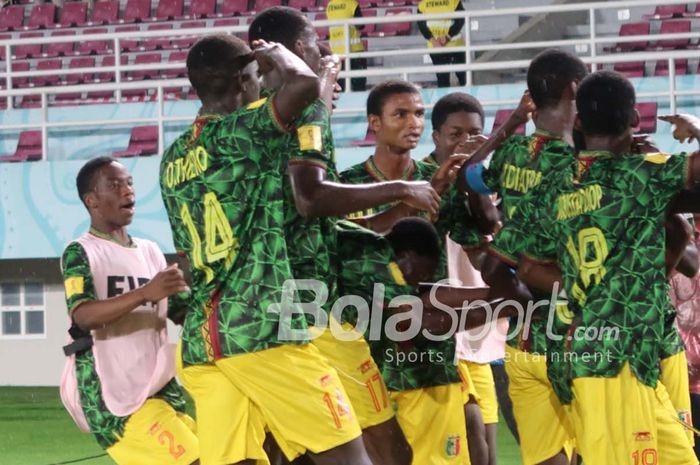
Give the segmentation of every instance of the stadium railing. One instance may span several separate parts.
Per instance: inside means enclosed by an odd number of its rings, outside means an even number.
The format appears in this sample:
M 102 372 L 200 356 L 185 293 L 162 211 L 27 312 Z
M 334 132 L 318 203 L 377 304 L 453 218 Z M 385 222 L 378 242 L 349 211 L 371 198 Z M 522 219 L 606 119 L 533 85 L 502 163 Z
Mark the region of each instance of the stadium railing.
M 6 79 L 5 89 L 0 90 L 0 99 L 7 99 L 8 111 L 12 111 L 14 97 L 40 94 L 40 122 L 23 124 L 0 124 L 0 131 L 34 129 L 41 128 L 43 153 L 46 154 L 48 130 L 55 128 L 93 128 L 97 126 L 155 124 L 159 126 L 159 153 L 163 148 L 163 124 L 171 122 L 189 122 L 191 117 L 165 115 L 165 88 L 185 87 L 189 84 L 187 79 L 159 79 L 132 81 L 123 79 L 123 73 L 144 70 L 165 70 L 182 68 L 183 64 L 175 62 L 134 65 L 121 64 L 121 42 L 126 40 L 168 37 L 174 40 L 182 36 L 205 35 L 214 32 L 246 33 L 248 25 L 239 25 L 215 28 L 175 29 L 132 32 L 2 40 L 0 46 L 5 48 L 6 68 L 0 75 Z M 671 112 L 675 112 L 679 97 L 700 95 L 700 90 L 680 90 L 676 88 L 675 60 L 700 59 L 700 50 L 649 51 L 626 53 L 612 53 L 602 52 L 608 45 L 626 42 L 700 38 L 700 32 L 620 36 L 616 35 L 600 36 L 596 34 L 596 14 L 602 10 L 658 6 L 658 0 L 638 0 L 634 1 L 596 2 L 516 8 L 488 9 L 429 15 L 413 14 L 333 20 L 314 21 L 315 27 L 340 26 L 347 28 L 359 24 L 379 24 L 450 18 L 463 18 L 467 26 L 474 18 L 519 15 L 525 16 L 551 13 L 588 12 L 589 35 L 584 38 L 516 42 L 512 43 L 472 44 L 470 27 L 463 27 L 464 46 L 435 49 L 422 47 L 369 51 L 351 54 L 352 58 L 360 57 L 371 58 L 460 52 L 465 54 L 466 63 L 457 65 L 428 65 L 404 67 L 371 67 L 365 70 L 352 70 L 350 60 L 346 60 L 340 77 L 401 77 L 407 80 L 412 73 L 467 72 L 467 86 L 472 84 L 474 74 L 483 71 L 508 71 L 528 68 L 529 60 L 508 60 L 484 62 L 475 62 L 473 57 L 477 52 L 540 49 L 551 47 L 575 48 L 583 61 L 590 64 L 593 71 L 606 64 L 638 61 L 666 60 L 668 64 L 668 88 L 660 92 L 643 92 L 638 94 L 638 99 L 659 98 L 668 99 Z M 13 88 L 12 82 L 15 77 L 50 76 L 57 74 L 57 70 L 13 72 L 12 48 L 19 45 L 85 41 L 105 40 L 112 41 L 115 65 L 106 67 L 60 69 L 59 74 L 114 72 L 114 82 L 106 83 L 23 88 Z M 116 102 L 120 102 L 122 91 L 132 89 L 154 89 L 158 112 L 154 118 L 141 118 L 51 122 L 49 116 L 49 96 L 54 94 L 99 91 L 115 91 Z M 517 100 L 490 100 L 481 102 L 486 106 L 513 106 Z M 364 113 L 365 108 L 342 108 L 337 110 L 336 115 Z M 664 4 L 687 4 L 687 2 L 671 0 Z

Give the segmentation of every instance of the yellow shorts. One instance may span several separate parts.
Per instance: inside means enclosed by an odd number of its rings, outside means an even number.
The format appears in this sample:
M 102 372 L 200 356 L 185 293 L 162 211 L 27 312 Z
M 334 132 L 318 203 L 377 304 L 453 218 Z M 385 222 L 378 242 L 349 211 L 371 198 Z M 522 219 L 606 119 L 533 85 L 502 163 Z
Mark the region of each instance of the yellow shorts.
M 654 464 L 697 465 L 698 461 L 672 406 L 665 388 L 659 381 L 656 390 L 641 383 L 630 370 L 629 363 L 625 365 L 615 378 L 591 377 L 573 379 L 572 421 L 576 432 L 577 448 L 585 463 L 596 464 L 630 464 L 639 465 Z
M 679 419 L 685 423 L 692 426 L 691 407 L 687 359 L 684 351 L 662 360 L 660 363 L 661 370 L 660 381 L 662 382 L 668 393 L 671 403 L 675 408 Z M 691 446 L 695 444 L 694 432 L 686 427 L 686 433 L 691 443 Z
M 180 378 L 195 402 L 197 411 L 197 428 L 200 439 L 201 465 L 217 465 L 251 459 L 263 464 L 269 463 L 263 448 L 266 429 L 270 431 L 283 452 L 289 460 L 308 451 L 318 454 L 360 437 L 361 432 L 356 416 L 337 374 L 314 345 L 288 345 L 222 359 L 210 364 L 180 368 Z
M 475 399 L 481 411 L 484 424 L 494 424 L 499 422 L 498 409 L 498 405 L 494 379 L 490 364 L 482 364 L 464 360 L 460 360 L 460 366 L 464 366 L 469 373 L 473 385 L 477 395 Z
M 390 393 L 391 399 L 394 404 L 398 422 L 413 450 L 413 465 L 456 465 L 470 465 L 466 431 L 466 423 L 464 413 L 464 398 L 461 384 L 456 383 L 448 385 Z
M 460 376 L 462 382 L 461 387 L 464 399 L 464 405 L 472 400 L 478 403 L 481 400 L 476 389 L 476 385 L 472 379 L 471 374 L 465 361 L 461 359 L 458 364 L 458 372 Z
M 354 409 L 360 426 L 363 429 L 383 423 L 391 419 L 394 413 L 389 401 L 388 391 L 378 368 L 371 355 L 369 346 L 361 333 L 354 330 L 352 325 L 345 323 L 343 329 L 358 339 L 351 341 L 337 339 L 330 330 L 326 330 L 312 342 L 326 358 L 330 364 L 337 372 Z M 312 334 L 316 329 L 310 328 Z
M 194 431 L 194 421 L 188 416 L 175 411 L 168 403 L 161 399 L 148 399 L 140 409 L 131 415 L 126 423 L 123 436 L 116 443 L 105 450 L 118 465 L 142 465 L 146 463 L 169 465 L 189 465 L 199 458 L 199 445 L 197 437 Z
M 513 412 L 520 438 L 520 446 L 523 465 L 537 464 L 556 455 L 563 449 L 570 459 L 573 452 L 574 435 L 568 411 L 559 401 L 552 388 L 547 375 L 546 356 L 524 352 L 506 345 L 505 367 L 509 380 L 509 393 L 513 406 Z M 608 462 L 589 462 L 602 464 Z

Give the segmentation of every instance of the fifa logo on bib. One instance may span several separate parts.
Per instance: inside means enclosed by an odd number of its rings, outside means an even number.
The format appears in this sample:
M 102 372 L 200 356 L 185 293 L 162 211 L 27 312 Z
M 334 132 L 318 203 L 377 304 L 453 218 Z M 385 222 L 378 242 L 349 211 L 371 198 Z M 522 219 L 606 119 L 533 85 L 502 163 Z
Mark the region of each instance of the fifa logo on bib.
M 459 455 L 461 448 L 461 444 L 460 437 L 457 435 L 453 436 L 447 437 L 445 452 L 448 457 L 455 457 Z

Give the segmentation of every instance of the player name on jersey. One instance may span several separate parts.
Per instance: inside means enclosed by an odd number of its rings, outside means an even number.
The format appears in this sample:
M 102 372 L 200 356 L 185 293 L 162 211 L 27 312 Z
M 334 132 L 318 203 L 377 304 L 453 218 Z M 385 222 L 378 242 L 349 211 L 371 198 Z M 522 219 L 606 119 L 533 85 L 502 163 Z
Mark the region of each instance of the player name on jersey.
M 164 172 L 166 185 L 171 188 L 203 174 L 208 169 L 208 159 L 209 155 L 204 147 L 197 146 L 187 152 L 184 157 L 180 157 L 167 163 Z

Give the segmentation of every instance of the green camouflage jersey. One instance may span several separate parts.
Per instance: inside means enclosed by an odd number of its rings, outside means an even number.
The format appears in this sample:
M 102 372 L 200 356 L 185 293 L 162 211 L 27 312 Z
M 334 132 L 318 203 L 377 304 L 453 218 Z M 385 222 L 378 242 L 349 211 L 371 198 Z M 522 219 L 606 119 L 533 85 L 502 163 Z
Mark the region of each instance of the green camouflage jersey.
M 80 402 L 90 430 L 95 436 L 101 447 L 105 449 L 115 444 L 124 433 L 124 428 L 130 416 L 117 416 L 111 413 L 106 406 L 102 394 L 101 384 L 96 370 L 94 357 L 91 349 L 75 353 L 75 370 Z M 69 315 L 79 305 L 85 302 L 97 300 L 93 277 L 88 258 L 82 246 L 77 242 L 72 242 L 65 249 L 62 256 L 62 268 L 64 282 L 69 282 L 75 278 L 81 278 L 83 283 L 79 292 L 69 292 L 66 300 Z M 175 410 L 185 414 L 185 401 L 182 389 L 173 379 L 152 397 L 162 399 L 169 403 Z
M 660 341 L 664 340 L 667 312 L 670 306 L 664 265 L 665 251 L 664 225 L 668 207 L 672 199 L 686 184 L 688 176 L 688 157 L 661 154 L 614 156 L 607 152 L 581 152 L 578 158 L 578 176 L 571 187 L 549 190 L 547 194 L 519 205 L 517 213 L 523 222 L 540 225 L 531 231 L 533 237 L 525 254 L 535 260 L 550 261 L 556 260 L 561 268 L 573 322 L 566 337 L 550 346 L 550 378 L 563 402 L 571 401 L 570 380 L 579 377 L 615 377 L 627 361 L 638 380 L 654 388 L 659 374 Z M 501 234 L 512 234 L 507 223 Z
M 202 116 L 165 151 L 160 165 L 160 184 L 177 251 L 186 254 L 192 269 L 192 306 L 185 319 L 182 337 L 182 355 L 185 366 L 206 363 L 224 357 L 263 350 L 293 341 L 279 335 L 286 329 L 306 329 L 306 321 L 302 314 L 295 313 L 287 323 L 280 324 L 279 303 L 283 302 L 283 284 L 292 277 L 288 257 L 284 231 L 284 209 L 283 180 L 293 134 L 281 125 L 276 115 L 273 98 L 261 99 L 227 116 L 213 115 Z
M 383 295 L 381 329 L 376 331 L 371 330 L 378 322 L 373 322 L 365 333 L 365 337 L 370 346 L 372 354 L 382 374 L 388 389 L 392 391 L 400 391 L 461 382 L 454 363 L 454 338 L 450 338 L 446 343 L 436 343 L 425 340 L 419 335 L 413 340 L 399 343 L 389 340 L 383 332 L 384 325 L 391 312 L 389 305 L 394 298 L 415 295 L 416 289 L 406 283 L 400 268 L 395 261 L 393 249 L 384 237 L 347 221 L 339 221 L 338 226 L 338 283 L 341 296 L 358 296 L 366 301 L 372 310 L 374 297 L 380 298 L 379 285 L 383 286 Z M 343 313 L 344 320 L 355 323 L 358 315 L 354 307 L 348 306 Z
M 571 181 L 576 166 L 573 148 L 568 145 L 559 137 L 538 128 L 531 136 L 512 135 L 495 151 L 489 165 L 482 174 L 483 181 L 489 189 L 499 195 L 505 223 L 511 221 L 519 204 L 539 195 L 552 183 Z M 528 352 L 545 354 L 547 350 L 546 321 L 534 320 L 515 336 L 507 340 L 508 345 Z M 524 251 L 524 243 L 519 241 L 508 241 L 500 240 L 498 249 L 494 247 L 495 243 L 489 246 L 489 250 L 511 266 L 516 268 L 519 255 Z M 533 225 L 525 224 L 517 226 L 528 230 Z M 537 296 L 544 299 L 550 296 Z
M 337 298 L 336 278 L 333 265 L 335 248 L 335 219 L 330 217 L 312 218 L 303 218 L 296 209 L 290 176 L 285 176 L 283 184 L 284 188 L 284 229 L 292 275 L 296 279 L 313 279 L 325 283 L 328 288 L 328 298 L 325 310 L 329 312 L 332 304 Z M 302 164 L 310 164 L 323 168 L 326 172 L 326 179 L 332 182 L 338 182 L 338 176 L 335 164 L 334 142 L 331 130 L 330 113 L 323 101 L 318 99 L 304 111 L 301 117 L 295 123 L 296 139 L 289 139 L 290 145 L 285 153 L 290 153 L 289 165 Z M 301 302 L 309 302 L 315 299 L 312 291 L 299 291 Z

